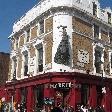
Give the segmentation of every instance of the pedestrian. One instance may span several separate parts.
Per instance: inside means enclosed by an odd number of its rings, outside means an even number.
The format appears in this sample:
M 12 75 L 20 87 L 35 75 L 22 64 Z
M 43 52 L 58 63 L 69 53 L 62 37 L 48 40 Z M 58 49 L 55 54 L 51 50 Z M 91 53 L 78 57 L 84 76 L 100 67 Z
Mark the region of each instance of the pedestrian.
M 46 112 L 46 109 L 44 105 L 43 108 L 41 111 L 42 112 Z
M 63 112 L 63 110 L 59 107 L 55 107 L 50 111 L 53 112 Z

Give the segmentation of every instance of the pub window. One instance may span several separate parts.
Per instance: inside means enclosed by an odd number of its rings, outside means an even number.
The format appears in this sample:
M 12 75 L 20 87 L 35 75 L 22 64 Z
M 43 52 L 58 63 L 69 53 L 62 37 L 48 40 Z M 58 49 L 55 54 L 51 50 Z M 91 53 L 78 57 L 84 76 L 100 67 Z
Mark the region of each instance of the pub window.
M 93 5 L 93 15 L 97 16 L 97 6 L 94 2 Z
M 35 105 L 36 109 L 40 109 L 39 108 L 41 109 L 43 107 L 44 101 L 44 85 L 39 85 L 34 88 L 34 93 L 35 97 L 34 95 L 35 99 Z
M 41 20 L 39 23 L 39 27 L 40 29 L 39 34 L 45 33 L 44 32 L 44 20 Z
M 90 89 L 89 91 L 89 85 L 85 84 L 82 84 L 81 87 L 81 104 L 86 105 L 87 105 L 89 98 Z
M 112 44 L 112 32 L 109 32 L 110 44 Z
M 24 76 L 27 76 L 28 74 L 28 53 L 24 54 Z
M 23 109 L 26 109 L 27 95 L 27 88 L 21 88 L 21 105 Z
M 96 87 L 97 93 L 97 105 L 101 106 L 101 104 L 103 97 L 102 90 L 102 86 L 98 86 Z
M 95 49 L 95 61 L 96 73 L 101 73 L 101 67 L 102 61 L 101 60 L 102 54 L 101 50 L 97 49 Z
M 111 24 L 111 13 L 107 12 L 108 18 L 108 23 Z
M 38 55 L 37 59 L 38 57 L 38 72 L 42 72 L 43 70 L 43 48 L 42 44 L 39 44 L 37 47 Z
M 99 26 L 98 26 L 94 24 L 94 36 L 95 38 L 99 38 Z
M 13 59 L 13 68 L 14 66 L 13 71 L 13 79 L 16 79 L 16 73 L 17 63 L 17 59 Z
M 30 36 L 30 29 L 29 29 L 25 32 L 27 32 L 26 37 L 26 42 L 29 42 Z

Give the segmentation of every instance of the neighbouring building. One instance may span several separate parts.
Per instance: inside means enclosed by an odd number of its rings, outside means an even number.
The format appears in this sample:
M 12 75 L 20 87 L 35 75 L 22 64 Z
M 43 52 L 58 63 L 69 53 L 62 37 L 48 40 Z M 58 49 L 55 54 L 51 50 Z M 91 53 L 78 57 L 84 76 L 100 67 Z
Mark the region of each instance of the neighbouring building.
M 8 79 L 9 68 L 10 58 L 10 54 L 8 53 L 0 52 L 0 98 L 4 96 L 5 96 L 4 92 L 3 92 L 5 88 L 4 84 L 5 84 Z
M 7 84 L 6 85 L 6 100 L 11 102 L 11 95 L 13 94 L 15 103 L 19 104 L 23 103 L 25 108 L 27 108 L 27 112 L 31 112 L 44 106 L 48 109 L 52 106 L 63 106 L 67 105 L 72 106 L 76 111 L 76 106 L 79 104 L 87 105 L 87 104 L 94 108 L 97 106 L 103 106 L 106 112 L 112 112 L 112 10 L 109 8 L 101 9 L 100 4 L 97 0 L 40 0 L 40 2 L 36 5 L 23 16 L 14 24 L 12 33 L 9 37 L 11 44 L 11 48 L 12 48 L 10 56 L 10 67 Z
M 0 85 L 5 84 L 8 79 L 9 67 L 10 56 L 9 53 L 0 52 Z

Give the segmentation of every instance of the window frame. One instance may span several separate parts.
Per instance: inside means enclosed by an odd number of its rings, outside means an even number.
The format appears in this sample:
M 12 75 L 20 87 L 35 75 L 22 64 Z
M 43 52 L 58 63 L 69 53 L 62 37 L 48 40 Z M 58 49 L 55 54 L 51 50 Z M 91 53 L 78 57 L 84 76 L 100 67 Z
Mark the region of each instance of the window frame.
M 97 5 L 94 1 L 93 3 L 93 15 L 96 16 L 97 16 Z
M 108 24 L 111 24 L 112 19 L 111 18 L 111 13 L 107 12 L 108 18 Z
M 39 20 L 39 35 L 43 34 L 45 31 L 45 23 L 43 18 L 40 22 Z
M 43 56 L 44 58 L 43 54 L 44 54 L 43 48 L 43 44 L 41 43 L 37 45 L 36 44 L 36 49 L 37 52 L 36 55 L 37 53 L 36 58 L 37 63 L 36 61 L 37 64 L 36 69 L 37 67 L 37 72 L 43 72 Z M 39 53 L 40 49 L 42 49 L 42 53 L 40 54 Z M 40 56 L 38 55 L 41 55 L 42 59 L 41 57 L 41 63 L 39 62 L 40 60 Z M 41 68 L 42 66 L 42 70 L 39 69 Z M 39 67 L 40 67 L 40 68 L 39 68 Z
M 103 72 L 102 67 L 103 62 L 102 61 L 102 57 L 104 53 L 102 48 L 100 47 L 96 47 L 95 50 L 95 55 L 94 53 L 95 59 L 94 65 L 96 70 L 95 72 L 98 73 L 102 74 L 101 73 Z M 96 50 L 98 54 L 98 52 L 99 52 L 101 56 L 100 55 L 100 60 L 98 61 L 95 60 L 99 58 L 97 57 L 96 56 Z M 96 64 L 99 66 L 98 68 L 96 65 Z
M 24 61 L 23 66 L 24 64 L 23 68 L 24 66 L 24 76 L 28 76 L 28 60 L 29 60 L 28 56 L 28 52 L 26 52 L 22 55 L 24 56 Z M 26 60 L 26 54 L 27 56 L 27 63 Z
M 100 35 L 100 27 L 98 25 L 94 24 L 94 38 L 95 38 L 99 39 Z
M 26 42 L 29 42 L 30 40 L 30 35 L 31 31 L 30 28 L 26 30 Z

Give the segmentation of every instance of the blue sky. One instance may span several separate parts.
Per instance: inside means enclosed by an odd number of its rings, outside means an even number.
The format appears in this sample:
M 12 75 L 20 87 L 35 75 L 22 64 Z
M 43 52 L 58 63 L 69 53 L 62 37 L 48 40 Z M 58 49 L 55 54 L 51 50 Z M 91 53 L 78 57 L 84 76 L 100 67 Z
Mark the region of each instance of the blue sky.
M 13 23 L 17 20 L 30 9 L 36 4 L 38 3 L 38 0 L 0 0 L 0 52 L 10 52 L 10 43 L 8 39 L 8 36 L 11 34 L 12 30 Z M 103 7 L 110 6 L 112 10 L 112 0 L 98 0 L 101 2 L 101 6 Z

